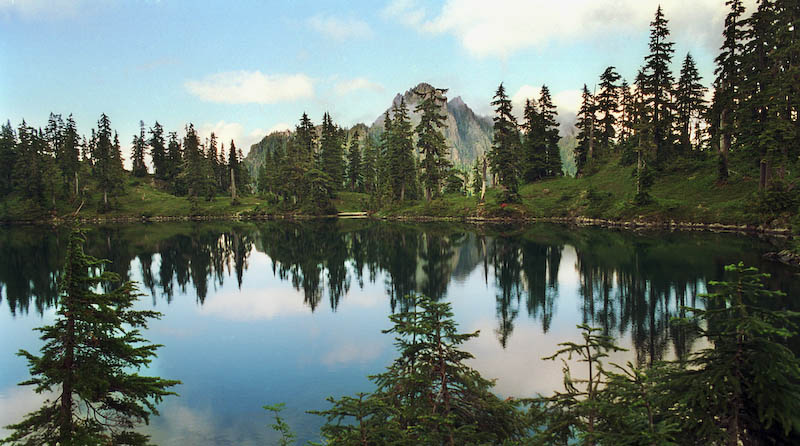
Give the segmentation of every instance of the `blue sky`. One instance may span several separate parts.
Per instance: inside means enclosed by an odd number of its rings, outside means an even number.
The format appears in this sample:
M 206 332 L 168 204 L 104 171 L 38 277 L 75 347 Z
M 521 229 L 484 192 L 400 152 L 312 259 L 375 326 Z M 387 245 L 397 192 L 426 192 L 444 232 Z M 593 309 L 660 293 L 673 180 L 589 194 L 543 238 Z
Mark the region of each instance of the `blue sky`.
M 694 55 L 706 84 L 710 84 L 726 9 L 723 0 L 494 0 L 420 0 L 324 1 L 26 0 L 0 0 L 0 118 L 16 126 L 23 118 L 36 127 L 44 125 L 50 112 L 74 115 L 81 131 L 88 134 L 102 112 L 108 114 L 124 145 L 129 145 L 141 119 L 149 126 L 157 119 L 170 131 L 177 131 L 190 121 L 204 134 L 214 131 L 227 143 L 233 137 L 238 147 L 248 147 L 268 131 L 294 125 L 304 110 L 317 122 L 329 110 L 337 123 L 345 126 L 374 120 L 389 104 L 394 95 L 424 81 L 450 90 L 449 97 L 461 96 L 477 113 L 490 114 L 489 100 L 502 80 L 517 104 L 547 83 L 564 115 L 577 109 L 581 85 L 593 86 L 606 66 L 613 65 L 630 81 L 646 55 L 649 24 L 659 3 L 663 6 L 676 48 L 673 70 L 677 73 L 687 51 Z

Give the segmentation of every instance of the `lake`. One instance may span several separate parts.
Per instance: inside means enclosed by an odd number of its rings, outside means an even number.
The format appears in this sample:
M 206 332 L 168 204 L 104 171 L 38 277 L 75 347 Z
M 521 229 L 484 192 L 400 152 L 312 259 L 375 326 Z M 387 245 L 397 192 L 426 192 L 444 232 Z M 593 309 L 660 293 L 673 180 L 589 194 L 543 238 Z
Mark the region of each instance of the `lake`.
M 381 372 L 394 358 L 393 338 L 380 332 L 390 327 L 387 315 L 409 307 L 408 293 L 422 293 L 451 303 L 462 333 L 480 330 L 480 336 L 465 345 L 476 358 L 469 363 L 486 377 L 497 379 L 496 392 L 502 396 L 526 397 L 549 392 L 562 386 L 561 363 L 540 359 L 555 352 L 558 343 L 579 338 L 576 324 L 587 323 L 601 328 L 629 351 L 612 355 L 609 361 L 646 363 L 683 356 L 701 344 L 687 332 L 670 324 L 671 318 L 683 315 L 682 305 L 699 306 L 709 281 L 722 279 L 724 265 L 741 261 L 773 274 L 770 286 L 797 296 L 798 281 L 793 270 L 762 259 L 762 253 L 775 249 L 769 240 L 729 234 L 666 232 L 641 233 L 543 224 L 520 226 L 473 226 L 441 223 L 408 224 L 353 220 L 323 220 L 299 223 L 285 221 L 250 223 L 225 222 L 138 224 L 92 227 L 88 235 L 87 252 L 111 261 L 110 269 L 140 284 L 140 308 L 163 312 L 144 334 L 148 340 L 163 345 L 147 373 L 184 382 L 176 389 L 180 396 L 167 398 L 145 430 L 158 445 L 271 445 L 275 439 L 264 404 L 286 403 L 285 417 L 298 434 L 300 444 L 316 439 L 322 419 L 304 411 L 329 407 L 324 399 L 373 390 L 367 376 Z M 8 425 L 39 406 L 44 397 L 16 384 L 28 378 L 27 364 L 14 354 L 21 348 L 37 353 L 41 344 L 33 328 L 53 321 L 58 277 L 66 249 L 67 232 L 43 227 L 0 227 L 0 426 Z M 798 308 L 788 297 L 769 306 Z

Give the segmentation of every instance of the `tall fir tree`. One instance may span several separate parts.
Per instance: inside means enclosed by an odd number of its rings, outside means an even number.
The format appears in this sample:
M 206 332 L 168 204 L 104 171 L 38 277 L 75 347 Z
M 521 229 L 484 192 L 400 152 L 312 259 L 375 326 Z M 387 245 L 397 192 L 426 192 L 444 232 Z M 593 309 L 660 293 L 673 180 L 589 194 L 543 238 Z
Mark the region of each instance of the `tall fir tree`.
M 559 127 L 557 120 L 557 108 L 553 102 L 548 86 L 542 85 L 539 101 L 543 140 L 545 145 L 546 163 L 546 175 L 550 177 L 559 176 L 563 175 L 563 166 L 560 151 L 558 144 L 560 140 Z
M 578 128 L 577 144 L 574 150 L 574 158 L 576 166 L 576 176 L 582 176 L 593 151 L 594 142 L 594 130 L 596 119 L 596 109 L 593 95 L 589 91 L 585 83 L 582 92 L 582 102 L 579 110 L 576 125 L 577 130 Z
M 363 165 L 360 143 L 360 137 L 357 130 L 352 133 L 349 143 L 347 157 L 347 173 L 346 177 L 349 191 L 360 192 L 364 190 L 364 177 L 362 169 Z
M 692 142 L 692 136 L 693 124 L 706 115 L 706 102 L 704 96 L 708 89 L 702 85 L 700 76 L 691 54 L 687 53 L 682 66 L 676 92 L 676 98 L 677 120 L 679 131 L 679 147 L 682 154 L 686 154 L 694 149 Z
M 394 200 L 404 201 L 410 193 L 414 185 L 416 177 L 412 126 L 405 101 L 402 97 L 400 102 L 393 107 L 393 118 L 386 121 L 387 142 L 386 153 L 388 170 L 387 174 Z
M 213 181 L 213 189 L 216 191 L 225 191 L 222 187 L 222 178 L 225 174 L 224 169 L 225 166 L 220 164 L 219 159 L 219 151 L 217 143 L 217 137 L 214 132 L 210 133 L 206 146 L 206 158 Z
M 715 71 L 716 78 L 714 82 L 714 99 L 711 111 L 714 113 L 710 120 L 713 124 L 718 121 L 719 125 L 712 125 L 712 139 L 719 143 L 720 157 L 718 179 L 725 181 L 728 177 L 728 163 L 729 154 L 735 129 L 735 116 L 739 101 L 737 90 L 741 88 L 743 40 L 743 23 L 745 9 L 741 0 L 727 0 L 725 4 L 731 8 L 726 17 L 723 32 L 723 44 L 715 61 L 717 65 Z
M 58 153 L 58 162 L 66 182 L 70 183 L 73 186 L 69 188 L 73 197 L 77 197 L 79 194 L 80 153 L 81 149 L 81 142 L 73 116 L 70 114 L 67 119 L 64 129 L 63 145 L 61 149 Z
M 140 131 L 139 135 L 134 135 L 132 146 L 132 172 L 135 177 L 143 177 L 147 175 L 147 167 L 145 163 L 145 155 L 147 143 L 145 137 L 145 126 L 143 121 L 140 121 Z
M 643 87 L 646 100 L 650 112 L 648 119 L 652 127 L 653 146 L 656 160 L 662 162 L 666 160 L 672 151 L 674 141 L 672 131 L 674 108 L 672 100 L 674 78 L 670 66 L 674 49 L 674 43 L 667 40 L 670 34 L 667 21 L 660 6 L 659 6 L 651 23 L 649 46 L 650 53 L 645 57 L 644 76 L 645 81 Z
M 320 143 L 320 153 L 319 155 L 320 163 L 318 167 L 331 178 L 332 182 L 330 186 L 332 191 L 340 190 L 344 183 L 345 173 L 345 164 L 343 150 L 343 142 L 339 134 L 337 127 L 333 122 L 328 112 L 323 115 Z
M 107 115 L 102 113 L 97 125 L 96 142 L 93 148 L 92 157 L 94 164 L 94 176 L 103 195 L 103 209 L 108 211 L 109 205 L 109 193 L 111 193 L 116 185 L 114 145 L 112 138 L 112 133 L 110 121 Z
M 151 415 L 158 415 L 157 404 L 166 396 L 176 394 L 168 389 L 181 382 L 157 377 L 141 376 L 135 372 L 149 364 L 160 346 L 148 343 L 139 331 L 147 328 L 148 319 L 159 318 L 161 314 L 153 311 L 140 311 L 133 308 L 139 295 L 134 284 L 127 282 L 104 293 L 97 290 L 120 281 L 119 276 L 109 271 L 106 262 L 87 255 L 83 251 L 84 237 L 75 230 L 70 237 L 64 273 L 60 280 L 58 309 L 55 324 L 39 328 L 44 345 L 40 357 L 21 349 L 18 354 L 28 360 L 31 378 L 20 384 L 35 386 L 36 393 L 53 392 L 56 397 L 45 401 L 41 408 L 29 414 L 21 422 L 7 427 L 13 432 L 1 442 L 17 445 L 149 445 L 149 437 L 132 429 L 138 424 L 148 422 Z
M 493 119 L 493 144 L 489 152 L 489 160 L 493 174 L 497 176 L 499 184 L 503 186 L 506 190 L 504 201 L 518 201 L 518 190 L 521 174 L 520 158 L 521 146 L 520 136 L 516 120 L 512 112 L 511 102 L 506 93 L 502 82 L 496 91 L 491 104 L 495 109 L 495 115 Z
M 177 195 L 183 195 L 187 193 L 184 178 L 181 174 L 183 167 L 183 148 L 176 132 L 170 132 L 168 136 L 168 141 L 166 161 L 165 165 L 166 175 L 171 181 L 173 192 Z
M 365 137 L 365 141 L 363 153 L 363 158 L 362 169 L 364 192 L 371 194 L 375 194 L 377 190 L 377 186 L 378 182 L 377 177 L 378 151 L 379 149 L 372 136 L 368 134 Z
M 523 114 L 524 121 L 522 125 L 523 132 L 521 149 L 524 162 L 522 173 L 523 179 L 527 182 L 537 181 L 545 177 L 547 170 L 546 160 L 547 156 L 544 138 L 543 120 L 534 99 L 526 99 Z
M 153 127 L 149 129 L 150 138 L 147 142 L 150 148 L 150 153 L 155 177 L 159 179 L 164 179 L 168 178 L 168 157 L 164 136 L 164 130 L 160 123 L 156 121 Z
M 447 89 L 432 88 L 428 90 L 414 90 L 414 94 L 420 99 L 414 111 L 420 115 L 420 121 L 415 130 L 417 137 L 417 145 L 421 158 L 421 180 L 424 186 L 426 200 L 430 201 L 433 197 L 438 196 L 447 171 L 453 165 L 447 158 L 448 150 L 442 130 L 446 127 L 445 120 L 447 115 L 440 113 L 446 102 Z
M 634 129 L 634 97 L 630 86 L 626 80 L 623 78 L 620 87 L 620 109 L 621 117 L 619 138 L 621 142 L 626 142 L 633 133 Z
M 7 194 L 12 191 L 14 166 L 18 155 L 17 150 L 17 140 L 16 135 L 9 120 L 0 129 L 0 193 Z
M 185 130 L 186 134 L 183 140 L 183 162 L 181 174 L 186 185 L 188 195 L 191 200 L 201 197 L 209 198 L 211 194 L 208 190 L 213 190 L 212 180 L 210 170 L 202 149 L 198 135 L 192 123 L 186 126 Z
M 620 86 L 617 84 L 621 77 L 616 71 L 615 67 L 609 65 L 600 76 L 600 90 L 595 99 L 597 111 L 600 115 L 598 122 L 598 132 L 597 136 L 598 144 L 601 152 L 606 153 L 610 152 L 616 140 L 617 115 L 619 112 L 619 92 Z

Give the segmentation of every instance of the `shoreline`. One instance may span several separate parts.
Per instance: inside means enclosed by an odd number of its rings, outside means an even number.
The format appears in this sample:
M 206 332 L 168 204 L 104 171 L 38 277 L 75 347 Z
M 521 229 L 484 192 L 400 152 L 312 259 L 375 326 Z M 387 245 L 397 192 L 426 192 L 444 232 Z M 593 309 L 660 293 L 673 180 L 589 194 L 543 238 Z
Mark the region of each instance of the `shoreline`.
M 330 215 L 282 214 L 243 215 L 239 214 L 180 216 L 126 216 L 71 218 L 57 217 L 45 219 L 2 221 L 0 225 L 10 226 L 21 225 L 39 225 L 60 226 L 76 220 L 83 224 L 98 225 L 113 223 L 148 223 L 192 221 L 252 221 L 281 220 L 298 221 L 318 219 L 367 219 L 385 221 L 424 222 L 459 222 L 477 224 L 508 224 L 555 223 L 571 225 L 579 227 L 597 227 L 613 229 L 679 231 L 700 231 L 734 233 L 757 235 L 767 235 L 785 238 L 793 238 L 791 229 L 784 227 L 771 227 L 767 225 L 708 223 L 685 221 L 655 221 L 639 219 L 621 221 L 580 216 L 572 217 L 486 217 L 464 216 L 380 216 L 349 212 Z

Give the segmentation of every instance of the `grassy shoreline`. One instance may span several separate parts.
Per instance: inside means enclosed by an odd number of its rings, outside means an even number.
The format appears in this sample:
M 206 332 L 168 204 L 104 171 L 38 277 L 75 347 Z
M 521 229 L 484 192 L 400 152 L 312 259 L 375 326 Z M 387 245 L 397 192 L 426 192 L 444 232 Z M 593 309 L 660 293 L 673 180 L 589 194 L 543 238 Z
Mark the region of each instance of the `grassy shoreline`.
M 620 166 L 616 159 L 593 168 L 592 174 L 581 178 L 561 177 L 524 185 L 520 189 L 520 201 L 515 203 L 501 203 L 499 190 L 489 187 L 485 202 L 480 203 L 477 197 L 452 194 L 427 202 L 423 200 L 383 206 L 379 209 L 371 209 L 368 194 L 341 191 L 334 200 L 336 210 L 343 213 L 367 212 L 371 218 L 394 220 L 427 221 L 435 220 L 475 222 L 534 222 L 541 221 L 631 229 L 704 230 L 770 234 L 790 236 L 800 230 L 800 218 L 796 212 L 765 214 L 758 211 L 757 179 L 735 174 L 727 183 L 717 183 L 710 161 L 687 162 L 661 173 L 650 191 L 652 200 L 643 206 L 634 204 L 633 166 Z M 58 224 L 72 219 L 76 209 L 81 208 L 76 218 L 86 223 L 181 221 L 330 218 L 334 216 L 312 216 L 281 209 L 255 196 L 243 196 L 235 204 L 226 196 L 193 200 L 172 195 L 160 189 L 153 179 L 129 178 L 124 194 L 112 198 L 112 210 L 106 213 L 100 211 L 101 196 L 89 194 L 78 203 L 58 203 L 55 211 L 32 209 L 25 201 L 13 196 L 0 200 L 0 222 L 15 224 L 35 223 Z

